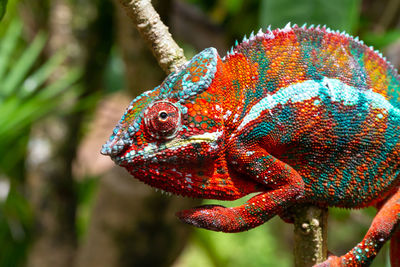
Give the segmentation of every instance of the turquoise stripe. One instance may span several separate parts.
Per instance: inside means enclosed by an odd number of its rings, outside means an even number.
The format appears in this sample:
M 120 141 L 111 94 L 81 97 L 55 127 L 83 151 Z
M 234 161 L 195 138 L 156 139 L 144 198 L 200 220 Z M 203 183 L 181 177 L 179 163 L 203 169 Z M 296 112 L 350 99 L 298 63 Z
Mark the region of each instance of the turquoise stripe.
M 321 97 L 320 92 L 323 87 L 332 102 L 341 102 L 345 105 L 350 106 L 355 106 L 361 101 L 370 105 L 371 108 L 376 109 L 382 109 L 387 112 L 390 110 L 393 115 L 400 116 L 400 110 L 396 108 L 383 96 L 370 90 L 363 91 L 354 87 L 348 85 L 337 79 L 333 79 L 324 77 L 321 81 L 307 80 L 303 82 L 297 83 L 281 89 L 273 95 L 269 95 L 265 97 L 252 107 L 250 111 L 243 119 L 237 130 L 239 131 L 247 126 L 247 124 L 258 118 L 263 111 L 273 109 L 279 104 L 285 104 L 290 101 L 294 103 L 302 102 L 317 97 Z

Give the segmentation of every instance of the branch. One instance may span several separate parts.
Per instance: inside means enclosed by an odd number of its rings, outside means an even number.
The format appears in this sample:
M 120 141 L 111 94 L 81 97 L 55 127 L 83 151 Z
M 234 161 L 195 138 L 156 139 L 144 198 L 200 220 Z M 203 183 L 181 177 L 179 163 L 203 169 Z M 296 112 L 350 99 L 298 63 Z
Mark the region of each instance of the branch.
M 119 0 L 128 15 L 132 20 L 143 38 L 151 48 L 154 55 L 162 69 L 167 73 L 169 73 L 175 70 L 187 61 L 183 53 L 183 50 L 176 44 L 168 30 L 161 20 L 159 14 L 154 9 L 150 0 Z
M 327 219 L 328 213 L 327 209 L 323 209 L 312 206 L 297 207 L 295 211 L 294 234 L 294 247 L 295 267 L 308 267 L 324 261 L 327 256 Z

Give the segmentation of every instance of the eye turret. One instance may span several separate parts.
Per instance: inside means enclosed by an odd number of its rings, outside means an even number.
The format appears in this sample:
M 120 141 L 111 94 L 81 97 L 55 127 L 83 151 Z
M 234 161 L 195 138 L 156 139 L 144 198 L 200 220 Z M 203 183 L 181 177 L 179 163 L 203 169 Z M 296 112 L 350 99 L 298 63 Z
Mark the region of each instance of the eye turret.
M 169 139 L 174 137 L 176 133 L 181 127 L 181 113 L 179 109 L 175 104 L 168 101 L 157 101 L 150 105 L 147 109 L 144 114 L 144 118 L 146 130 L 151 136 L 157 139 Z

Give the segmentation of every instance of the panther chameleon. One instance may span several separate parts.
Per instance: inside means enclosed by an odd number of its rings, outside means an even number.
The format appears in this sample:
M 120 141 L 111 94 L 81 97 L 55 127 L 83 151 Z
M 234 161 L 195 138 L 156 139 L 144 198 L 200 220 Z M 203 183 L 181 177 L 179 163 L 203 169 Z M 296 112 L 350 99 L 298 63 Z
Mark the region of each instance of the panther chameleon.
M 253 193 L 257 193 L 239 207 L 226 207 L 218 205 L 206 205 L 179 212 L 177 217 L 190 224 L 215 231 L 232 232 L 245 231 L 260 225 L 277 215 L 284 217 L 290 207 L 307 203 L 323 207 L 331 206 L 349 208 L 377 207 L 378 211 L 363 240 L 342 257 L 331 256 L 320 266 L 364 266 L 369 265 L 385 242 L 391 238 L 391 266 L 400 266 L 400 192 L 399 188 L 400 156 L 400 81 L 398 73 L 382 55 L 356 38 L 325 27 L 292 25 L 288 24 L 285 28 L 258 32 L 238 43 L 222 59 L 214 48 L 207 48 L 167 77 L 160 86 L 135 98 L 129 106 L 101 151 L 105 155 L 110 155 L 115 163 L 125 168 L 135 177 L 151 186 L 174 194 L 205 199 L 234 200 Z

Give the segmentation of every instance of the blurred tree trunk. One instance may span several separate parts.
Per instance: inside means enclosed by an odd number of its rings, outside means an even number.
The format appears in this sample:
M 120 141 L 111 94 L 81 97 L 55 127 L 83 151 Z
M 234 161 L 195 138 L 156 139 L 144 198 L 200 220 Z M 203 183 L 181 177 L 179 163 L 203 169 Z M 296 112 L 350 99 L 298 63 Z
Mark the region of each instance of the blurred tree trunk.
M 58 119 L 52 119 L 34 127 L 31 139 L 31 155 L 27 181 L 27 189 L 35 216 L 34 235 L 34 240 L 28 256 L 27 266 L 31 267 L 70 266 L 73 261 L 76 243 L 75 224 L 75 215 L 76 201 L 72 176 L 69 163 L 72 156 L 65 142 L 69 137 L 66 123 Z M 49 53 L 59 50 L 62 44 L 73 41 L 69 25 L 71 21 L 71 9 L 64 0 L 56 0 L 51 3 L 48 21 L 50 36 L 48 47 Z M 40 154 L 41 162 L 34 159 Z M 34 19 L 35 14 L 31 13 Z M 42 150 L 44 146 L 46 151 Z
M 69 113 L 66 117 L 54 117 L 38 125 L 33 129 L 31 139 L 31 157 L 27 180 L 27 190 L 35 216 L 34 239 L 27 261 L 27 266 L 36 267 L 70 267 L 74 261 L 77 240 L 75 222 L 76 206 L 76 190 L 72 169 L 72 164 L 75 157 L 80 138 L 82 122 L 88 110 Z M 100 78 L 107 60 L 112 41 L 112 6 L 108 1 L 100 0 L 91 2 L 92 8 L 98 8 L 102 11 L 86 18 L 86 40 L 78 40 L 74 34 L 73 19 L 76 14 L 66 0 L 50 1 L 50 12 L 33 12 L 29 14 L 32 21 L 36 21 L 36 17 L 42 14 L 49 14 L 47 29 L 49 33 L 48 48 L 46 52 L 48 57 L 61 50 L 67 50 L 69 57 L 64 64 L 65 69 L 72 63 L 80 63 L 83 67 L 83 78 L 82 82 L 85 90 L 77 97 L 76 103 L 97 91 L 101 88 L 102 79 Z M 34 3 L 26 2 L 22 8 L 26 13 Z M 46 25 L 36 25 L 40 29 Z M 38 19 L 37 21 L 43 21 L 43 17 Z M 58 78 L 56 72 L 54 79 Z M 36 9 L 41 9 L 36 4 Z M 40 162 L 35 158 L 41 158 Z M 60 68 L 60 73 L 64 70 Z

